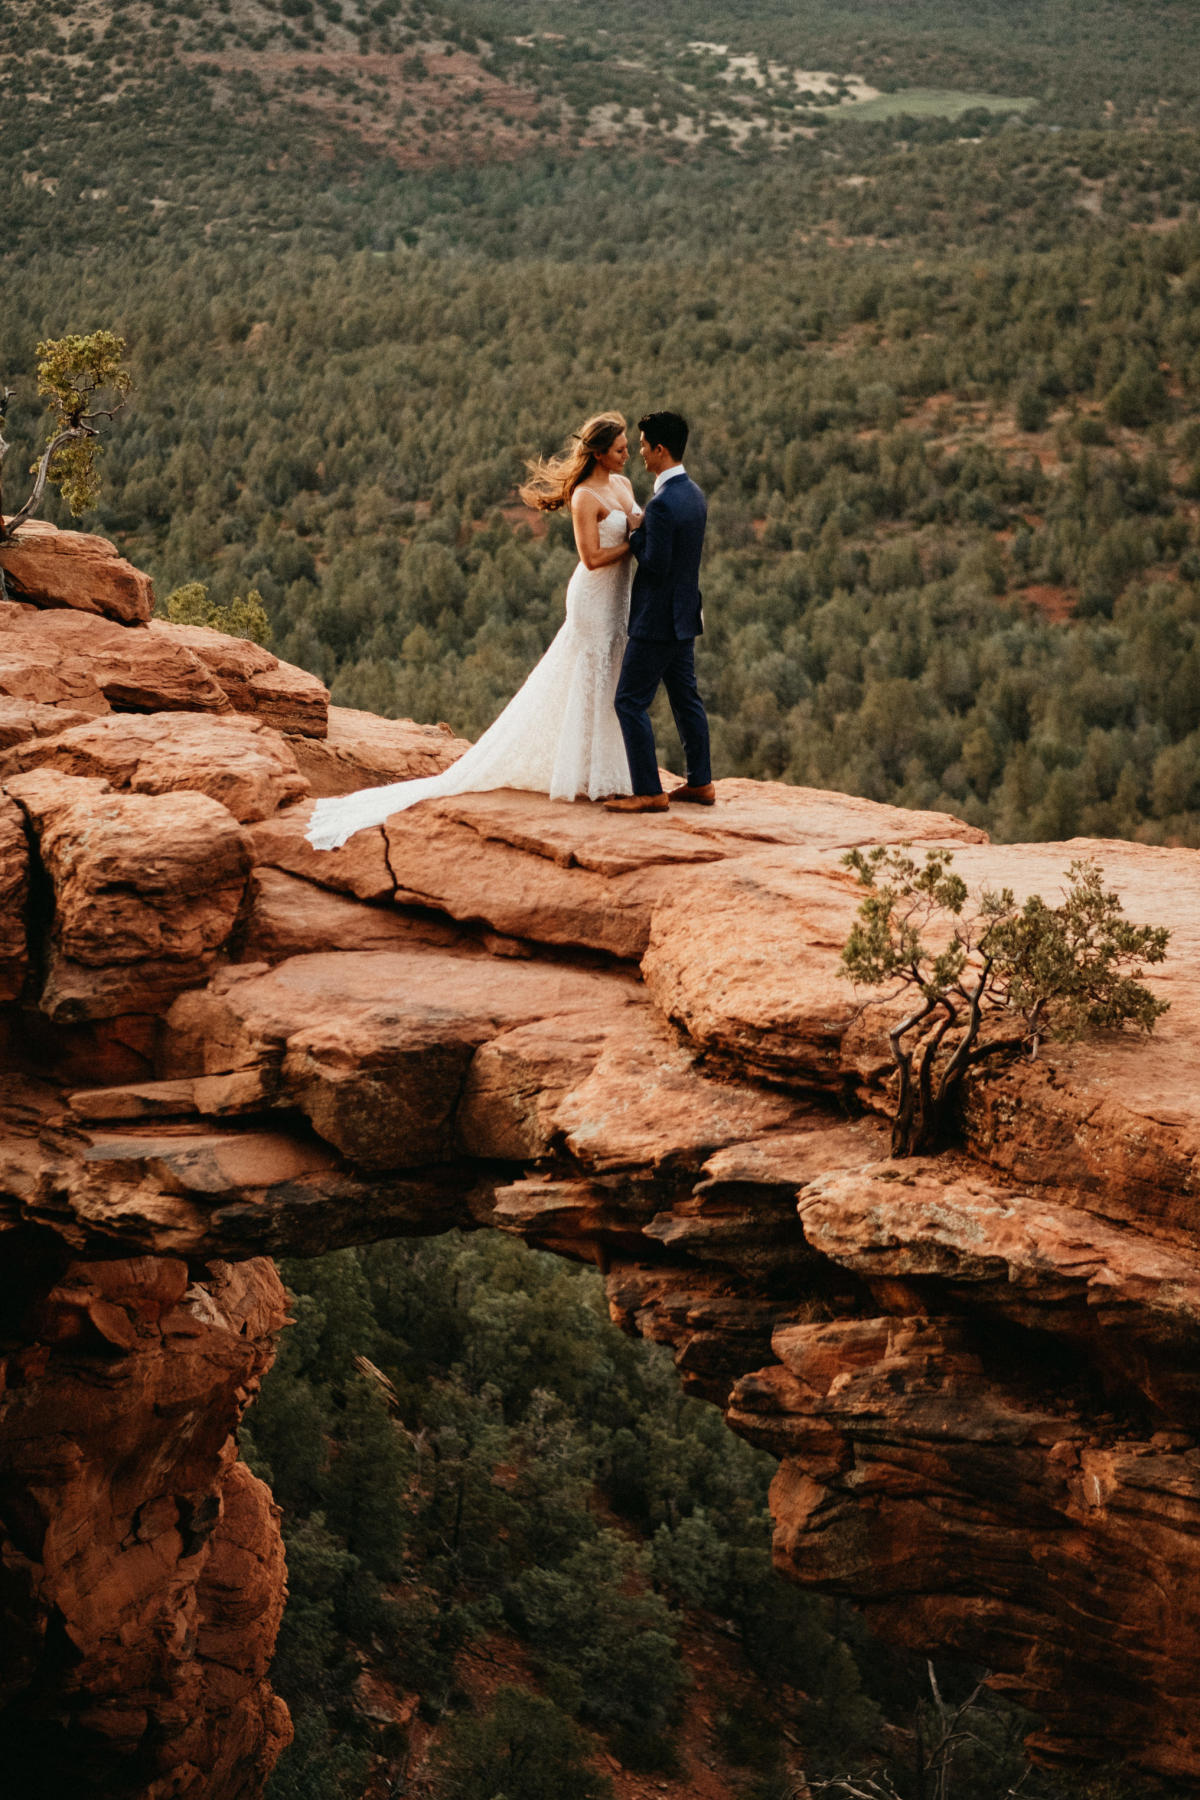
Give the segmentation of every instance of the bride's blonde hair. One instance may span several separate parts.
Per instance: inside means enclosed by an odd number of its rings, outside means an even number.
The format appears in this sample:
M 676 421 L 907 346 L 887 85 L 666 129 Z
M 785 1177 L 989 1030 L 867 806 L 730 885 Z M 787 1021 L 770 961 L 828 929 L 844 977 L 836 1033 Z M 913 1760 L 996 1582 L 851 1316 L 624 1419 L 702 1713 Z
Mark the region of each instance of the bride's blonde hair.
M 608 451 L 627 426 L 623 416 L 615 412 L 605 412 L 590 418 L 571 438 L 570 447 L 563 456 L 549 459 L 538 459 L 525 463 L 530 478 L 517 490 L 525 504 L 546 512 L 560 509 L 569 503 L 574 491 L 595 470 L 597 457 Z

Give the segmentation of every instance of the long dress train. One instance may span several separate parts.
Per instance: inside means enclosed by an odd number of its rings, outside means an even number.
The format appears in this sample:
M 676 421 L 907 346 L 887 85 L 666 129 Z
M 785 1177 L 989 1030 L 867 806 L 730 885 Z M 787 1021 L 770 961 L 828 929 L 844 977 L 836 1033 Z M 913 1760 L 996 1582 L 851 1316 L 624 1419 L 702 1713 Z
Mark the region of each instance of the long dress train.
M 426 799 L 499 788 L 514 788 L 546 793 L 555 799 L 597 798 L 632 792 L 624 745 L 613 705 L 625 644 L 633 560 L 629 556 L 593 571 L 578 563 L 567 588 L 565 621 L 548 649 L 506 708 L 471 748 L 442 773 L 317 801 L 306 836 L 316 849 L 336 849 L 354 834 Z M 621 543 L 629 531 L 626 514 L 618 508 L 601 517 L 598 534 L 604 548 Z

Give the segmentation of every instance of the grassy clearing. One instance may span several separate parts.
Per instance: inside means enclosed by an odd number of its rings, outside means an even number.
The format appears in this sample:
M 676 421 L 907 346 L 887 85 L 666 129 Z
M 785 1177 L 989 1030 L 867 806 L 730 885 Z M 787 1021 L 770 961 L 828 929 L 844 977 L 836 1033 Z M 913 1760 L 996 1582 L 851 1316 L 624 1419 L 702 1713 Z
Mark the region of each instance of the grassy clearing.
M 1034 96 L 1018 97 L 944 89 L 908 89 L 880 95 L 876 98 L 859 102 L 846 102 L 828 112 L 831 118 L 845 117 L 856 121 L 888 119 L 902 115 L 955 118 L 969 111 L 983 109 L 996 113 L 1025 111 L 1035 104 Z

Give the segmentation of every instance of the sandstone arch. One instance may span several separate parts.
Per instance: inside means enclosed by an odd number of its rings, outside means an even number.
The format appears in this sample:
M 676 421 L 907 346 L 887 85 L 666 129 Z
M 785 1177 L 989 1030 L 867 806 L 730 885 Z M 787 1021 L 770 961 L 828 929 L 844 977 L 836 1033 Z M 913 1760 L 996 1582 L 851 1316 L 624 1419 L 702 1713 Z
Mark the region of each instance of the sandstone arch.
M 0 610 L 0 962 L 5 1060 L 1 1097 L 0 1601 L 8 1624 L 2 1732 L 71 1762 L 96 1793 L 246 1795 L 263 1779 L 287 1732 L 266 1677 L 283 1576 L 270 1495 L 236 1463 L 231 1434 L 268 1358 L 283 1299 L 269 1257 L 465 1223 L 494 1227 L 602 1267 L 615 1317 L 674 1348 L 682 1379 L 781 1461 L 773 1493 L 778 1563 L 796 1579 L 850 1595 L 900 1640 L 984 1661 L 1041 1716 L 1040 1747 L 1066 1757 L 1120 1754 L 1172 1776 L 1200 1774 L 1194 1705 L 1200 1662 L 1200 1456 L 1194 1435 L 1200 1318 L 1196 1215 L 1200 1025 L 1192 855 L 1125 844 L 995 847 L 957 820 L 767 784 L 725 781 L 713 814 L 628 820 L 511 792 L 438 802 L 323 857 L 303 845 L 308 796 L 440 767 L 459 747 L 443 732 L 333 711 L 313 678 L 215 634 L 104 619 L 101 556 L 91 555 L 91 614 L 32 599 Z M 1160 988 L 1173 1007 L 1152 1042 L 1094 1044 L 974 1084 L 961 1154 L 891 1165 L 880 1115 L 887 1044 L 834 973 L 856 896 L 838 858 L 850 844 L 952 841 L 966 876 L 1050 893 L 1072 855 L 1096 854 L 1133 914 L 1174 930 Z

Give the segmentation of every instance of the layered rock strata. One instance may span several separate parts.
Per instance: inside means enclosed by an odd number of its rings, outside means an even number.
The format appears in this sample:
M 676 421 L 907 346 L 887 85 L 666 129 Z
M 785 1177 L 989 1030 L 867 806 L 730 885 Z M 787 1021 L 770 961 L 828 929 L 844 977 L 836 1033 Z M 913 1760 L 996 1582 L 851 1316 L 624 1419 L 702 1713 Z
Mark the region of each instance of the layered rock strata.
M 901 1643 L 970 1656 L 1040 1715 L 1035 1744 L 1046 1757 L 1124 1757 L 1149 1770 L 1200 1780 L 1200 1453 L 1194 1431 L 1200 1325 L 1196 1192 L 1200 1121 L 1200 932 L 1192 854 L 1119 844 L 996 847 L 956 820 L 765 783 L 721 781 L 716 807 L 629 818 L 509 791 L 430 802 L 324 855 L 303 840 L 313 796 L 443 767 L 463 747 L 445 731 L 332 710 L 312 679 L 229 640 L 27 597 L 0 617 L 0 979 L 6 1064 L 0 1131 L 4 1392 L 0 1405 L 0 1593 L 6 1621 L 3 1733 L 33 1718 L 47 1767 L 72 1758 L 80 1792 L 229 1796 L 258 1792 L 287 1727 L 263 1680 L 283 1587 L 270 1501 L 236 1462 L 232 1435 L 283 1313 L 267 1254 L 308 1253 L 394 1234 L 488 1225 L 603 1269 L 614 1318 L 673 1349 L 684 1382 L 780 1460 L 773 1493 L 778 1565 L 798 1581 L 851 1597 Z M 1152 982 L 1172 1006 L 1152 1040 L 1095 1040 L 975 1079 L 955 1154 L 900 1164 L 887 1160 L 887 1019 L 861 1004 L 836 970 L 859 896 L 840 859 L 851 845 L 949 844 L 966 879 L 1054 896 L 1073 857 L 1095 855 L 1134 918 L 1172 927 L 1170 956 Z

